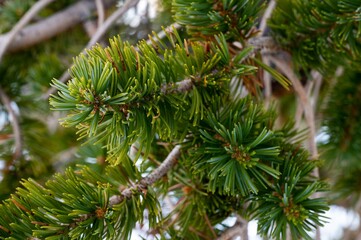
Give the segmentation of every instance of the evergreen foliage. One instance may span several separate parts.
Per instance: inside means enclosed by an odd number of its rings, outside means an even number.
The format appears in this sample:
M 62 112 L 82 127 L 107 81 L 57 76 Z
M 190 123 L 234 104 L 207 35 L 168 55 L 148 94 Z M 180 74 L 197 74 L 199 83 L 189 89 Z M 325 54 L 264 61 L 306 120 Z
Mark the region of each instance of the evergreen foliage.
M 258 17 L 258 13 L 262 8 L 262 1 L 256 0 L 224 1 L 218 1 L 214 2 L 206 0 L 196 1 L 176 0 L 173 4 L 173 9 L 175 20 L 186 27 L 189 34 L 193 37 L 204 39 L 211 38 L 220 33 L 224 34 L 227 40 L 232 40 L 243 41 L 255 34 L 254 28 L 255 21 Z
M 12 141 L 2 143 L 0 157 L 7 165 L 0 185 L 2 198 L 6 198 L 0 206 L 0 239 L 130 239 L 137 225 L 145 226 L 149 233 L 160 239 L 216 239 L 233 227 L 225 225 L 225 220 L 235 216 L 258 221 L 258 232 L 262 237 L 276 239 L 312 239 L 313 233 L 327 221 L 325 214 L 329 208 L 330 200 L 336 202 L 350 196 L 354 206 L 360 200 L 359 179 L 342 172 L 349 171 L 356 175 L 360 174 L 359 123 L 360 73 L 354 70 L 360 67 L 361 54 L 361 3 L 355 0 L 289 1 L 279 0 L 268 23 L 270 29 L 260 33 L 258 29 L 268 2 L 259 0 L 241 0 L 203 1 L 173 0 L 171 11 L 176 22 L 183 25 L 185 29 L 163 29 L 165 37 L 154 33 L 134 44 L 116 35 L 109 40 L 109 46 L 96 45 L 75 57 L 69 71 L 71 79 L 65 83 L 54 78 L 50 85 L 58 91 L 50 96 L 50 109 L 61 113 L 60 123 L 64 128 L 50 128 L 43 116 L 49 116 L 48 107 L 44 102 L 39 106 L 30 100 L 47 91 L 49 80 L 63 71 L 63 66 L 75 52 L 80 52 L 83 39 L 84 32 L 76 28 L 72 30 L 74 34 L 66 34 L 48 42 L 35 51 L 20 52 L 1 63 L 0 72 L 3 77 L 0 84 L 20 109 L 24 155 L 18 160 L 13 160 Z M 315 105 L 316 110 L 322 109 L 322 128 L 328 135 L 328 140 L 320 144 L 323 162 L 304 148 L 307 132 L 288 118 L 284 119 L 282 108 L 285 101 L 282 95 L 273 96 L 274 104 L 263 104 L 268 100 L 265 72 L 269 73 L 274 93 L 279 89 L 287 94 L 299 94 L 306 115 L 308 99 L 292 88 L 286 71 L 265 61 L 267 54 L 293 58 L 295 77 L 301 77 L 306 87 L 313 84 L 312 69 L 317 69 L 323 74 L 324 80 L 320 93 L 321 99 L 327 107 Z M 0 31 L 8 31 L 30 7 L 34 2 L 22 6 L 18 0 L 11 3 L 7 1 L 0 13 L 0 22 L 9 21 L 9 25 L 1 25 Z M 257 45 L 255 39 L 268 34 L 276 41 L 276 50 Z M 39 16 L 48 16 L 75 1 L 65 0 L 43 10 Z M 66 170 L 62 161 L 63 151 L 73 148 L 77 155 Z M 6 137 L 12 130 L 10 113 L 1 127 Z M 287 104 L 296 110 L 297 98 L 287 98 Z M 337 66 L 344 70 L 342 76 L 335 76 L 334 71 Z M 9 186 L 16 187 L 16 192 L 8 196 Z M 161 208 L 167 201 L 171 207 L 170 211 Z M 59 59 L 57 50 L 68 53 Z M 19 186 L 13 181 L 17 177 L 22 178 Z M 22 64 L 12 66 L 14 59 Z M 5 106 L 0 106 L 1 113 L 6 112 Z M 322 179 L 331 176 L 328 184 Z M 47 148 L 38 147 L 45 143 Z M 321 175 L 315 174 L 321 168 Z
M 354 206 L 358 201 L 359 188 L 360 158 L 359 143 L 361 139 L 358 138 L 361 131 L 358 123 L 361 119 L 359 103 L 361 89 L 360 84 L 361 76 L 360 72 L 352 71 L 347 69 L 338 81 L 337 86 L 332 91 L 332 98 L 329 98 L 327 107 L 324 112 L 324 130 L 329 137 L 321 146 L 324 152 L 324 156 L 329 160 L 326 165 L 329 169 L 329 171 L 335 174 L 334 182 L 335 182 L 336 193 L 334 197 L 338 200 L 346 197 Z M 346 171 L 350 173 L 350 177 L 341 173 Z M 335 168 L 342 169 L 340 172 L 332 170 Z M 338 99 L 342 99 L 342 101 L 335 101 Z M 337 111 L 333 110 L 340 109 Z
M 284 0 L 279 0 L 269 24 L 276 40 L 289 51 L 291 52 L 293 59 L 303 67 L 315 67 L 330 70 L 340 64 L 349 64 L 361 58 L 361 15 L 360 2 L 357 0 L 342 0 L 312 1 L 294 0 L 290 1 Z

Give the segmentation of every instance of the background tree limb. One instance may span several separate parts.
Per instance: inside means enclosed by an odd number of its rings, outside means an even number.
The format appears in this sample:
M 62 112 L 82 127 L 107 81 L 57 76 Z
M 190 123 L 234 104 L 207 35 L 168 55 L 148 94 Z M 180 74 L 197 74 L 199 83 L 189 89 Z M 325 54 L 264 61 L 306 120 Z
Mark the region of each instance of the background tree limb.
M 36 23 L 30 25 L 24 28 L 17 33 L 13 39 L 9 44 L 5 52 L 12 52 L 21 50 L 44 41 L 61 33 L 83 21 L 91 17 L 95 9 L 96 11 L 96 5 L 94 1 L 82 0 L 70 6 L 66 9 L 55 14 L 43 20 Z M 11 33 L 8 33 L 0 35 L 0 46 L 5 43 L 11 39 Z M 104 8 L 108 8 L 114 4 L 115 0 L 104 0 Z
M 40 0 L 33 5 L 20 20 L 12 29 L 7 35 L 7 37 L 3 40 L 1 45 L 0 46 L 0 63 L 7 48 L 16 35 L 24 26 L 30 22 L 37 13 L 49 4 L 53 2 L 55 0 Z

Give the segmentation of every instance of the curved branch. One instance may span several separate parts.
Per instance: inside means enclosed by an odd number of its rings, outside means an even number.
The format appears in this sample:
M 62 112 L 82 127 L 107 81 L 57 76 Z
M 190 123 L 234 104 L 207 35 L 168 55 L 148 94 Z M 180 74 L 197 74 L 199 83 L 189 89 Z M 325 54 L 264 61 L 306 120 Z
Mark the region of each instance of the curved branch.
M 3 56 L 7 48 L 14 38 L 19 31 L 27 24 L 28 24 L 37 13 L 49 4 L 53 2 L 55 0 L 40 0 L 33 5 L 20 20 L 12 29 L 7 35 L 7 38 L 5 38 L 0 46 L 0 63 L 1 61 Z
M 94 35 L 88 43 L 85 48 L 89 48 L 95 44 L 106 32 L 113 24 L 118 19 L 131 8 L 136 6 L 138 4 L 139 0 L 128 0 L 122 7 L 113 12 L 111 16 L 109 16 L 103 24 L 99 27 Z
M 96 6 L 98 14 L 98 19 L 97 24 L 98 28 L 103 24 L 104 20 L 104 6 L 102 0 L 95 0 L 96 4 Z
M 314 159 L 318 159 L 318 153 L 316 141 L 316 133 L 315 120 L 313 108 L 307 96 L 307 92 L 303 87 L 300 81 L 294 73 L 288 63 L 283 60 L 274 57 L 270 57 L 270 59 L 286 76 L 290 79 L 295 90 L 300 100 L 304 110 L 306 121 L 309 127 L 309 149 L 311 153 L 311 157 Z
M 275 0 L 271 0 L 268 4 L 260 23 L 258 36 L 263 37 L 265 34 L 267 26 L 267 22 L 271 15 L 273 11 L 273 10 L 276 6 L 276 2 Z M 263 78 L 265 93 L 265 107 L 268 108 L 270 104 L 272 95 L 272 87 L 271 82 L 272 78 L 270 73 L 267 71 L 263 70 Z M 269 59 L 265 57 L 264 58 L 264 54 L 262 54 L 263 56 L 263 61 L 264 61 L 266 65 L 270 65 Z
M 13 158 L 14 161 L 18 160 L 21 157 L 22 153 L 22 148 L 23 144 L 21 135 L 21 131 L 19 123 L 18 118 L 14 110 L 11 106 L 11 101 L 1 87 L 0 89 L 0 98 L 8 112 L 8 113 L 11 117 L 11 121 L 10 121 L 12 126 L 15 140 L 15 149 L 14 153 Z
M 63 32 L 69 29 L 79 23 L 91 17 L 96 7 L 95 1 L 82 0 L 61 11 L 41 21 L 30 25 L 20 30 L 10 42 L 5 52 L 12 52 L 24 49 L 36 44 L 42 42 Z M 11 37 L 10 33 L 5 33 L 7 34 L 0 35 L 0 46 L 8 41 Z M 104 3 L 104 7 L 110 7 L 116 0 L 105 0 Z
M 259 29 L 260 31 L 259 36 L 263 36 L 266 30 L 267 24 L 267 22 L 271 15 L 273 11 L 273 10 L 276 6 L 276 2 L 275 0 L 271 0 L 268 4 L 268 5 L 263 15 L 262 20 L 261 20 Z

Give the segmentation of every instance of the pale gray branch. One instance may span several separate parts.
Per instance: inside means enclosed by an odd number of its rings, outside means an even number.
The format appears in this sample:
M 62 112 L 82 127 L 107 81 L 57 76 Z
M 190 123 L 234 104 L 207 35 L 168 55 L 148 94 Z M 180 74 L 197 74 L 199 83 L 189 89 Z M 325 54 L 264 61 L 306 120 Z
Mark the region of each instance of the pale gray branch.
M 257 34 L 263 39 L 265 38 L 263 37 L 262 37 L 265 33 L 267 25 L 267 22 L 271 15 L 276 5 L 276 1 L 275 0 L 271 0 L 268 4 L 266 9 L 261 20 L 259 30 L 261 31 Z M 268 108 L 270 104 L 272 95 L 272 87 L 271 82 L 272 84 L 272 78 L 269 72 L 264 70 L 263 71 L 263 77 L 265 93 L 265 107 Z M 276 47 L 276 45 L 273 39 L 271 38 L 267 38 L 267 44 L 268 44 L 272 43 L 272 49 Z M 263 60 L 265 64 L 270 65 L 270 63 L 269 59 L 262 54 Z M 255 39 L 250 39 L 251 42 L 259 44 Z M 264 43 L 261 44 L 264 45 Z
M 194 85 L 191 79 L 184 79 L 182 81 L 170 84 L 166 84 L 161 87 L 161 92 L 164 94 L 179 93 L 183 93 L 189 91 L 193 88 Z
M 269 57 L 272 61 L 291 81 L 294 88 L 303 107 L 304 112 L 306 121 L 309 128 L 309 149 L 311 153 L 311 159 L 318 159 L 318 152 L 316 140 L 316 126 L 315 121 L 314 110 L 309 100 L 308 94 L 295 74 L 292 69 L 290 65 L 286 61 L 273 57 Z M 318 226 L 316 229 L 316 235 L 315 239 L 320 240 L 320 229 Z M 314 168 L 313 174 L 315 177 L 319 177 L 319 172 L 318 168 Z M 318 193 L 317 192 L 315 196 L 316 198 Z
M 272 78 L 271 74 L 267 71 L 263 70 L 263 74 L 264 90 L 265 100 L 264 100 L 266 109 L 267 107 L 268 109 L 271 103 L 272 93 Z M 268 58 L 266 57 L 263 58 L 264 63 L 270 66 L 270 62 Z
M 302 104 L 304 111 L 307 124 L 309 128 L 309 149 L 311 153 L 311 157 L 314 159 L 318 159 L 318 153 L 316 141 L 315 137 L 316 135 L 315 121 L 313 108 L 310 102 L 306 92 L 297 76 L 295 74 L 292 69 L 288 63 L 278 58 L 270 57 L 271 61 L 276 64 L 277 67 L 290 79 L 295 90 Z
M 96 8 L 95 2 L 87 0 L 82 0 L 70 6 L 64 10 L 58 12 L 45 19 L 33 24 L 31 24 L 20 30 L 10 42 L 7 47 L 5 52 L 12 52 L 24 49 L 46 40 L 59 34 L 84 21 L 91 17 L 93 13 Z M 10 37 L 9 33 L 5 33 L 7 34 L 0 35 L 0 46 L 8 41 L 9 41 Z M 104 7 L 108 8 L 110 6 L 115 3 L 115 0 L 105 0 L 104 3 Z
M 3 39 L 2 43 L 0 45 L 0 63 L 1 61 L 3 56 L 10 43 L 11 43 L 14 38 L 24 26 L 28 24 L 37 13 L 49 4 L 55 0 L 40 0 L 34 4 L 25 14 L 20 20 L 12 29 L 8 34 L 7 32 L 7 38 Z
M 163 177 L 169 170 L 173 168 L 173 167 L 177 162 L 177 161 L 180 156 L 180 145 L 176 145 L 159 167 L 158 167 L 150 174 L 146 177 L 141 180 L 140 183 L 146 186 L 152 185 L 154 183 Z
M 260 31 L 259 36 L 262 36 L 264 33 L 266 29 L 268 19 L 269 19 L 273 11 L 273 10 L 276 6 L 276 2 L 275 0 L 271 0 L 268 4 L 268 5 L 263 15 L 260 25 L 259 29 Z
M 260 37 L 255 37 L 251 38 L 248 40 L 248 44 L 254 47 L 255 50 L 268 49 L 276 50 L 280 50 L 280 48 L 274 39 L 270 36 L 262 36 Z
M 102 0 L 95 0 L 96 4 L 96 6 L 98 14 L 98 19 L 97 23 L 98 29 L 103 23 L 105 18 L 104 7 Z
M 317 104 L 323 80 L 322 74 L 314 70 L 311 73 L 312 77 L 315 82 L 315 85 L 312 96 L 313 96 L 313 100 L 312 104 L 315 112 L 316 110 Z
M 89 19 L 83 23 L 84 30 L 86 31 L 87 35 L 91 38 L 95 33 L 97 29 L 97 25 L 96 21 L 92 19 Z
M 89 48 L 95 44 L 106 32 L 114 23 L 116 21 L 131 8 L 136 6 L 138 4 L 139 0 L 128 0 L 122 7 L 113 12 L 111 16 L 109 16 L 103 24 L 99 27 L 94 35 L 88 43 L 85 48 Z

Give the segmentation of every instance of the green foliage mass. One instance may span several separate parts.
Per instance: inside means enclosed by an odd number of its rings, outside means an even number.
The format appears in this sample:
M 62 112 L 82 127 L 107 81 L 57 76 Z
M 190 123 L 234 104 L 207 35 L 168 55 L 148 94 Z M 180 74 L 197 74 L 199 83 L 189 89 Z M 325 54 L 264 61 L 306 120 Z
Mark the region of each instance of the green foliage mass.
M 328 160 L 326 166 L 336 177 L 332 180 L 334 183 L 335 192 L 333 195 L 335 202 L 339 201 L 344 198 L 348 199 L 352 206 L 356 204 L 360 192 L 359 187 L 360 180 L 359 175 L 361 168 L 360 162 L 361 156 L 359 149 L 361 139 L 358 137 L 361 131 L 359 123 L 361 120 L 361 114 L 359 105 L 361 93 L 361 76 L 360 72 L 354 71 L 346 68 L 344 74 L 338 79 L 337 86 L 333 88 L 329 96 L 327 107 L 323 112 L 324 116 L 324 131 L 328 137 L 320 146 L 324 152 L 323 155 Z M 341 170 L 340 172 L 333 169 Z M 342 174 L 346 172 L 347 174 Z
M 91 142 L 106 141 L 108 150 L 115 160 L 111 162 L 117 165 L 127 153 L 129 146 L 137 141 L 143 143 L 140 147 L 145 149 L 143 157 L 148 155 L 154 134 L 158 135 L 161 140 L 174 139 L 182 140 L 187 132 L 187 127 L 179 128 L 181 122 L 195 126 L 204 116 L 206 110 L 215 103 L 222 104 L 226 99 L 229 83 L 232 76 L 237 76 L 253 73 L 256 68 L 242 64 L 242 58 L 247 58 L 248 50 L 242 51 L 232 59 L 228 51 L 228 47 L 225 39 L 222 35 L 216 38 L 216 42 L 202 42 L 182 41 L 175 30 L 167 35 L 171 46 L 167 46 L 162 40 L 155 41 L 155 38 L 151 38 L 153 46 L 148 45 L 144 40 L 136 48 L 118 38 L 111 39 L 109 47 L 104 49 L 98 46 L 87 52 L 89 57 L 82 55 L 76 59 L 71 71 L 73 79 L 66 85 L 58 81 L 54 81 L 54 86 L 60 90 L 59 96 L 52 96 L 50 103 L 57 110 L 67 110 L 71 113 L 61 121 L 64 126 L 78 126 L 80 137 L 88 136 Z M 232 68 L 229 67 L 232 62 Z
M 9 58 L 5 57 L 0 66 L 1 81 L 0 85 L 7 93 L 10 98 L 15 101 L 20 113 L 19 120 L 22 127 L 23 145 L 23 149 L 27 156 L 16 161 L 15 167 L 10 167 L 9 171 L 5 170 L 4 178 L 0 183 L 0 199 L 5 199 L 19 184 L 19 180 L 30 177 L 43 182 L 54 173 L 55 169 L 53 165 L 56 161 L 59 167 L 63 164 L 59 162 L 60 156 L 56 154 L 76 146 L 76 135 L 70 130 L 57 128 L 49 132 L 48 122 L 52 120 L 48 103 L 41 100 L 42 95 L 49 89 L 49 80 L 55 76 L 60 76 L 65 69 L 65 64 L 70 62 L 74 54 L 79 52 L 85 42 L 84 33 L 80 28 L 75 28 L 68 34 L 61 35 L 29 50 L 11 54 Z M 13 164 L 13 149 L 14 141 L 11 139 L 0 145 L 0 158 L 6 162 L 7 168 Z M 11 119 L 5 116 L 5 120 L 1 123 L 3 135 L 12 133 Z M 47 148 L 43 148 L 45 140 Z M 59 56 L 58 51 L 63 53 Z
M 251 36 L 255 33 L 252 28 L 254 25 L 259 12 L 262 8 L 262 1 L 256 0 L 224 1 L 213 1 L 205 0 L 199 1 L 177 0 L 173 2 L 173 11 L 175 20 L 186 27 L 189 34 L 193 37 L 203 39 L 212 38 L 216 35 L 223 33 L 227 40 L 243 41 Z
M 145 194 L 134 195 L 129 199 L 109 208 L 109 196 L 119 193 L 116 186 L 129 184 L 135 177 L 139 177 L 132 164 L 128 163 L 125 167 L 109 168 L 106 174 L 102 175 L 83 166 L 81 170 L 75 172 L 69 168 L 64 175 L 57 174 L 54 178 L 46 183 L 44 187 L 30 179 L 22 182 L 23 187 L 18 189 L 17 194 L 0 206 L 0 211 L 3 216 L 0 220 L 1 227 L 0 232 L 2 238 L 11 239 L 22 239 L 32 237 L 37 237 L 43 239 L 125 239 L 129 238 L 130 230 L 135 227 L 136 222 L 142 222 L 144 208 L 148 209 L 149 213 L 148 221 L 152 226 L 159 215 L 159 206 L 151 189 Z
M 82 55 L 75 59 L 75 63 L 71 70 L 72 79 L 67 85 L 54 80 L 53 85 L 59 89 L 58 95 L 53 95 L 50 102 L 54 109 L 69 111 L 68 116 L 62 119 L 62 124 L 68 127 L 77 126 L 81 138 L 88 137 L 88 143 L 106 142 L 106 147 L 110 155 L 107 159 L 112 165 L 122 164 L 132 146 L 137 143 L 138 153 L 132 160 L 136 162 L 141 155 L 143 162 L 152 154 L 152 140 L 171 141 L 180 143 L 184 141 L 182 149 L 190 154 L 179 164 L 185 168 L 180 172 L 189 172 L 188 176 L 194 183 L 183 201 L 181 213 L 178 217 L 181 230 L 175 236 L 191 237 L 196 238 L 193 234 L 187 236 L 187 229 L 191 226 L 202 232 L 207 231 L 208 225 L 193 226 L 194 221 L 199 221 L 207 217 L 212 225 L 219 223 L 233 212 L 242 209 L 226 204 L 221 208 L 219 202 L 223 196 L 231 202 L 246 202 L 276 191 L 291 199 L 302 196 L 302 200 L 309 199 L 310 194 L 324 189 L 324 185 L 315 183 L 311 188 L 301 183 L 284 194 L 280 188 L 288 184 L 288 177 L 282 177 L 281 168 L 290 161 L 288 151 L 284 147 L 287 141 L 284 136 L 291 137 L 290 127 L 279 130 L 274 127 L 274 113 L 266 110 L 252 98 L 231 99 L 228 88 L 231 78 L 254 74 L 258 69 L 254 66 L 244 65 L 243 60 L 249 58 L 250 48 L 231 56 L 226 39 L 222 34 L 213 40 L 204 42 L 181 39 L 175 29 L 167 33 L 168 43 L 155 36 L 150 38 L 152 45 L 142 41 L 135 47 L 116 38 L 110 41 L 110 47 L 104 48 L 97 46 L 87 52 L 88 56 Z M 322 225 L 319 215 L 327 209 L 324 199 L 318 198 L 316 202 L 299 203 L 292 211 L 302 208 L 303 214 L 299 215 L 287 212 L 276 200 L 272 205 L 287 215 L 283 230 L 286 222 L 294 227 L 294 235 L 306 237 L 310 226 Z M 296 178 L 303 170 L 307 176 L 316 165 L 292 166 L 291 178 Z M 281 236 L 281 231 L 277 230 L 272 234 L 276 237 Z M 262 211 L 262 203 L 253 210 Z M 173 234 L 166 229 L 162 229 L 163 234 Z M 302 155 L 302 163 L 309 155 Z M 275 224 L 279 219 L 267 220 Z M 210 203 L 208 197 L 209 193 L 213 196 Z M 278 78 L 280 82 L 286 85 L 282 78 Z M 297 188 L 296 196 L 291 190 Z M 318 206 L 324 206 L 314 213 Z M 180 175 L 174 179 L 185 178 Z M 278 187 L 273 184 L 279 180 Z
M 310 153 L 304 149 L 305 134 L 298 131 L 290 120 L 281 119 L 277 111 L 283 107 L 275 105 L 268 107 L 264 106 L 263 71 L 270 72 L 272 86 L 288 91 L 290 83 L 273 65 L 267 65 L 262 59 L 265 55 L 262 46 L 253 47 L 249 42 L 249 38 L 257 38 L 257 29 L 266 1 L 252 0 L 193 1 L 173 0 L 171 11 L 176 21 L 185 26 L 186 32 L 173 28 L 166 32 L 164 39 L 156 34 L 150 35 L 148 41 L 142 40 L 135 44 L 123 40 L 118 36 L 111 38 L 107 47 L 98 44 L 75 58 L 69 71 L 71 78 L 66 84 L 54 79 L 50 85 L 58 90 L 49 100 L 52 109 L 63 112 L 60 122 L 67 130 L 62 128 L 49 131 L 44 115 L 50 116 L 45 102 L 35 111 L 34 95 L 47 91 L 48 80 L 61 74 L 71 55 L 79 51 L 85 41 L 82 30 L 75 28 L 72 32 L 47 43 L 35 50 L 18 53 L 1 64 L 0 73 L 3 77 L 1 86 L 16 103 L 21 112 L 25 154 L 17 164 L 11 165 L 13 140 L 1 146 L 4 151 L 0 154 L 14 169 L 9 168 L 1 183 L 7 186 L 13 183 L 16 175 L 31 179 L 21 181 L 21 187 L 0 205 L 0 239 L 129 239 L 137 224 L 147 225 L 149 231 L 161 239 L 215 239 L 229 228 L 223 221 L 238 214 L 247 220 L 258 220 L 258 234 L 275 239 L 312 239 L 310 232 L 323 225 L 327 220 L 324 216 L 328 208 L 328 200 L 323 195 L 329 186 L 315 174 L 322 161 L 311 159 Z M 327 100 L 322 125 L 330 139 L 322 145 L 326 168 L 336 164 L 341 169 L 359 175 L 359 123 L 360 74 L 346 67 L 335 88 L 330 82 L 335 66 L 360 66 L 360 12 L 359 1 L 321 1 L 279 0 L 269 21 L 272 35 L 282 49 L 282 54 L 290 54 L 296 65 L 295 74 L 302 77 L 307 86 L 314 84 L 309 79 L 311 67 L 326 72 L 321 97 Z M 358 201 L 360 179 L 336 173 L 331 183 L 342 197 L 348 195 Z M 75 147 L 82 166 L 72 162 L 73 167 L 49 177 L 56 170 L 63 169 L 58 152 Z M 0 19 L 12 19 L 11 24 L 2 26 L 1 31 L 8 30 L 20 17 L 7 1 Z M 41 13 L 47 16 L 73 1 L 63 1 Z M 168 171 L 159 173 L 170 157 L 174 162 Z M 168 212 L 160 207 L 169 199 L 173 208 Z M 1 130 L 12 133 L 9 117 Z M 177 157 L 168 156 L 174 146 L 180 147 Z M 156 180 L 154 184 L 145 184 L 149 176 Z M 17 6 L 23 13 L 31 6 Z M 293 99 L 286 104 L 294 108 L 296 104 Z M 73 129 L 77 130 L 78 142 L 74 138 Z M 67 52 L 60 58 L 56 51 Z M 46 136 L 46 148 L 40 149 Z M 22 64 L 12 66 L 14 59 Z M 47 177 L 38 183 L 41 175 Z M 88 164 L 93 161 L 101 164 Z
M 361 17 L 360 2 L 357 0 L 328 0 L 324 1 L 302 0 L 279 0 L 270 20 L 269 25 L 272 30 L 275 39 L 292 54 L 293 60 L 304 67 L 311 67 L 321 69 L 331 70 L 340 65 L 349 64 L 355 61 L 359 61 L 361 57 Z

